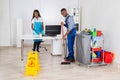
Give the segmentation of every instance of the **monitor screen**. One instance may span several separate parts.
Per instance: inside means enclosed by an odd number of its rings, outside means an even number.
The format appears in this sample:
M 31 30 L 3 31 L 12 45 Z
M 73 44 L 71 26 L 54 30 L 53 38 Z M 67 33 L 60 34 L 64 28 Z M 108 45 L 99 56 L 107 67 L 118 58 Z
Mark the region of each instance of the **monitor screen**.
M 79 31 L 79 24 L 78 23 L 74 24 L 76 25 L 76 30 Z
M 45 30 L 45 35 L 48 36 L 55 36 L 59 34 L 61 34 L 61 25 L 46 25 Z

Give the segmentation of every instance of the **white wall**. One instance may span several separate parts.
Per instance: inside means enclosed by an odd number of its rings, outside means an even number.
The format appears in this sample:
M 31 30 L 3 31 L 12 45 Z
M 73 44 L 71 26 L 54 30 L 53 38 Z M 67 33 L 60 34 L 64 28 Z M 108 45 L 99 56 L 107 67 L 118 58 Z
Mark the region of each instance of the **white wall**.
M 67 8 L 69 8 L 77 5 L 77 0 L 76 1 L 74 0 L 68 1 L 70 0 L 10 0 L 10 12 L 11 20 L 10 18 L 11 22 L 11 39 L 12 43 L 10 44 L 16 44 L 16 20 L 19 18 L 23 19 L 24 33 L 25 34 L 32 34 L 31 25 L 31 20 L 33 12 L 34 9 L 38 9 L 40 12 L 42 17 L 43 17 L 45 25 L 46 24 L 59 24 L 63 18 L 60 13 L 60 9 L 64 7 Z M 68 3 L 69 1 L 69 5 Z
M 120 7 L 119 2 L 120 4 L 120 0 L 80 0 L 80 4 L 82 8 L 82 24 L 83 30 L 86 26 L 87 28 L 91 28 L 95 27 L 102 30 L 104 32 L 105 38 L 105 50 L 108 50 L 113 51 L 116 55 L 116 59 L 114 60 L 120 63 L 120 36 L 119 37 L 120 31 L 119 32 L 120 28 L 120 9 L 119 9 Z
M 66 0 L 41 0 L 41 4 L 40 2 L 41 7 L 40 10 L 41 10 L 41 14 L 42 14 L 44 18 L 45 24 L 60 24 L 61 20 L 63 20 L 63 17 L 62 17 L 60 12 L 61 8 L 68 8 L 66 9 L 71 8 L 72 8 L 76 6 L 77 6 L 77 0 L 70 0 L 72 1 Z M 69 5 L 68 3 L 69 1 Z
M 0 46 L 10 46 L 10 23 L 9 20 L 10 22 L 9 18 L 10 20 L 9 16 L 10 18 L 9 13 L 9 0 L 0 0 Z

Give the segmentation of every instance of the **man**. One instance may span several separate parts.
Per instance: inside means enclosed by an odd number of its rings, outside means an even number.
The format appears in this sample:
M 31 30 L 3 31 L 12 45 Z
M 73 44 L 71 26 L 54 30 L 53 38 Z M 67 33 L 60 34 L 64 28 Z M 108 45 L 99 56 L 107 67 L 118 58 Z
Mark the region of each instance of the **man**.
M 65 8 L 61 9 L 61 13 L 64 18 L 65 16 L 65 25 L 64 22 L 61 22 L 61 26 L 65 26 L 67 28 L 67 32 L 65 34 L 62 38 L 63 38 L 64 40 L 67 35 L 68 45 L 68 52 L 69 52 L 67 57 L 63 58 L 65 59 L 65 61 L 75 62 L 74 55 L 74 51 L 73 47 L 74 49 L 74 44 L 76 33 L 76 28 L 74 20 L 72 16 L 68 14 L 67 10 Z

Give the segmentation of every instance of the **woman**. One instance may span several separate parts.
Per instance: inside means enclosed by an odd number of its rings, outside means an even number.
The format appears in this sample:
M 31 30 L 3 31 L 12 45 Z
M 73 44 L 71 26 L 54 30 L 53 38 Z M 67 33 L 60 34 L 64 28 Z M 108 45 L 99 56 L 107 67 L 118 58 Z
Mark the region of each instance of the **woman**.
M 33 14 L 31 27 L 33 31 L 33 34 L 36 35 L 42 34 L 44 29 L 43 21 L 38 10 L 34 10 Z M 34 41 L 33 50 L 34 51 L 38 51 L 39 53 L 39 46 L 42 40 L 35 39 Z

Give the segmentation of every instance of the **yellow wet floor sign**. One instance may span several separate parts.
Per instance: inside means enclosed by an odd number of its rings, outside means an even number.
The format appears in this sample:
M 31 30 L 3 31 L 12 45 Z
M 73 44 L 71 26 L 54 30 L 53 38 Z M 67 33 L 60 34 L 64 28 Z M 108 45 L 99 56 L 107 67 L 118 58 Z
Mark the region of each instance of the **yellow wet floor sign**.
M 25 76 L 36 76 L 40 70 L 40 65 L 39 61 L 38 52 L 36 51 L 30 51 L 28 54 L 27 64 L 26 65 Z

